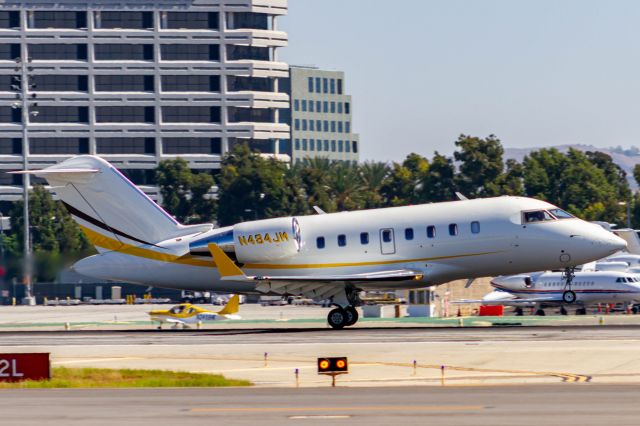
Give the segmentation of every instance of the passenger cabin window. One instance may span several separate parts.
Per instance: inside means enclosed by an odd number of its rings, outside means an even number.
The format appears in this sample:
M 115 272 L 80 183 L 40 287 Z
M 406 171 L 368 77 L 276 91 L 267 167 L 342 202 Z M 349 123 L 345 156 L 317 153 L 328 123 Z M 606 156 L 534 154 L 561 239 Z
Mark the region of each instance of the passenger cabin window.
M 471 232 L 474 234 L 478 234 L 480 231 L 480 224 L 478 221 L 475 221 L 471 222 Z
M 550 213 L 558 219 L 569 219 L 574 218 L 574 216 L 567 212 L 561 209 L 557 208 L 558 209 L 554 209 L 550 210 Z
M 413 240 L 414 236 L 414 232 L 413 228 L 406 228 L 405 231 L 405 239 L 408 240 Z
M 457 224 L 449 224 L 449 234 L 452 236 L 457 236 L 458 234 L 458 228 Z
M 362 245 L 366 245 L 369 244 L 369 234 L 365 232 L 364 232 L 360 234 L 360 240 Z
M 435 226 L 428 226 L 427 229 L 427 237 L 430 238 L 435 238 L 436 232 Z
M 391 242 L 391 231 L 389 230 L 385 230 L 382 232 L 382 236 L 383 242 L 387 243 Z
M 346 235 L 342 234 L 341 234 L 339 235 L 338 236 L 338 246 L 342 247 L 346 246 Z
M 524 212 L 523 215 L 524 223 L 533 223 L 537 222 L 550 221 L 554 220 L 554 217 L 548 212 L 544 210 L 537 211 L 532 211 Z
M 320 249 L 324 249 L 325 247 L 325 238 L 323 237 L 317 237 L 316 242 L 317 248 Z

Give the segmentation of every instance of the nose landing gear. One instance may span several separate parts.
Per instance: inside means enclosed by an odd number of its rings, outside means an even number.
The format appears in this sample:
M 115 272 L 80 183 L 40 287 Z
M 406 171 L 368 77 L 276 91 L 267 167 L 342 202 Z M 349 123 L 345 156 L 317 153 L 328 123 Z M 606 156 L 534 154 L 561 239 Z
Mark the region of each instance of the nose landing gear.
M 576 302 L 577 298 L 576 294 L 571 288 L 572 282 L 575 276 L 574 269 L 576 268 L 571 267 L 567 267 L 563 275 L 563 279 L 565 280 L 565 290 L 562 296 L 563 302 L 567 304 L 572 304 Z

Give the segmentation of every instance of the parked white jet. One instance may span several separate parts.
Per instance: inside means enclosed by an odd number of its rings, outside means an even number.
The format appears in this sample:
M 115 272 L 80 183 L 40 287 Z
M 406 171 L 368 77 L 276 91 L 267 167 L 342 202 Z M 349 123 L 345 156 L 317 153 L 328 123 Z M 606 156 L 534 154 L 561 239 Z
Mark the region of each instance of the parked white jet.
M 494 278 L 491 283 L 496 290 L 488 294 L 481 300 L 471 300 L 457 301 L 468 303 L 475 302 L 487 305 L 500 305 L 522 307 L 528 306 L 537 307 L 536 315 L 545 315 L 542 306 L 561 306 L 562 312 L 566 313 L 564 306 L 572 304 L 578 305 L 577 314 L 585 314 L 587 305 L 615 303 L 623 303 L 628 304 L 640 302 L 640 280 L 636 274 L 613 271 L 596 271 L 592 272 L 575 272 L 569 292 L 566 288 L 566 282 L 564 273 L 558 272 L 549 272 L 534 274 L 524 274 Z
M 329 300 L 337 307 L 329 313 L 328 320 L 331 327 L 338 328 L 354 324 L 358 320 L 359 290 L 404 289 L 432 286 L 457 279 L 520 273 L 524 271 L 567 268 L 605 257 L 626 247 L 623 240 L 598 226 L 581 220 L 546 202 L 522 197 L 502 197 L 308 216 L 287 217 L 246 222 L 221 228 L 209 224 L 185 226 L 180 224 L 107 162 L 98 157 L 85 155 L 72 158 L 43 170 L 25 172 L 46 178 L 99 253 L 79 261 L 74 266 L 77 272 L 94 277 L 170 288 L 214 291 L 218 292 L 299 295 L 317 300 Z

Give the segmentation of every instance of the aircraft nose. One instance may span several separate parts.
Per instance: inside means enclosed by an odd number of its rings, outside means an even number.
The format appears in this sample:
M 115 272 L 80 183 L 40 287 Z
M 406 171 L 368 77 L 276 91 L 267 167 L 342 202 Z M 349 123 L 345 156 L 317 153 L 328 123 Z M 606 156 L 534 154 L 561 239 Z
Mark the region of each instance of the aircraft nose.
M 614 253 L 623 250 L 627 248 L 627 242 L 623 239 L 612 233 L 608 233 L 601 243 L 608 250 Z

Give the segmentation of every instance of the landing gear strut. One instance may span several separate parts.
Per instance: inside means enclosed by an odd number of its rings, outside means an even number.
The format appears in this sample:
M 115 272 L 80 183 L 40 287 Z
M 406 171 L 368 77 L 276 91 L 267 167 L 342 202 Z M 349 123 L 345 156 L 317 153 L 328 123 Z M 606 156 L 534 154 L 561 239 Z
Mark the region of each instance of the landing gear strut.
M 358 290 L 352 286 L 346 286 L 344 294 L 333 298 L 332 303 L 338 306 L 329 312 L 327 320 L 330 326 L 335 329 L 339 329 L 356 324 L 359 318 L 359 314 L 355 307 L 361 305 L 362 303 L 358 295 Z
M 576 268 L 571 267 L 567 267 L 564 272 L 563 277 L 565 281 L 565 290 L 562 296 L 563 302 L 567 304 L 572 304 L 576 302 L 577 297 L 575 293 L 571 288 L 573 280 L 575 276 L 574 269 Z

